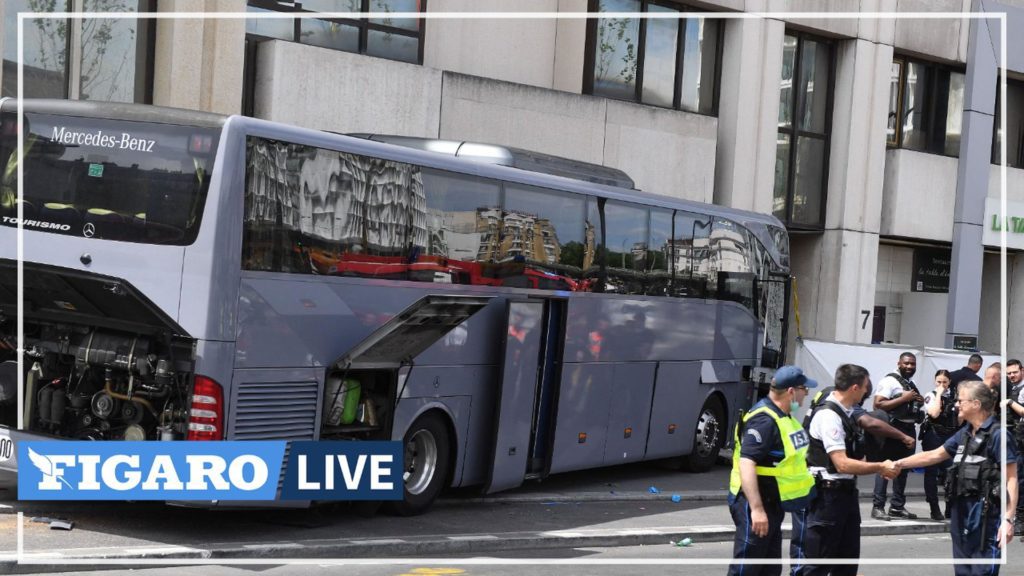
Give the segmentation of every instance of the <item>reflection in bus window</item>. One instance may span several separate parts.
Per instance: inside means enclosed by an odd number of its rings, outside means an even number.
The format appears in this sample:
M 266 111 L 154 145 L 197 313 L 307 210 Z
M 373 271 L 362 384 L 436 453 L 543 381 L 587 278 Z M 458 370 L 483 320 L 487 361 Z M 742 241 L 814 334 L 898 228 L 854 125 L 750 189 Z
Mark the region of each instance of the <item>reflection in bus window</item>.
M 651 209 L 650 214 L 650 236 L 648 258 L 646 265 L 646 271 L 648 278 L 645 294 L 651 295 L 666 296 L 670 295 L 673 283 L 674 271 L 671 267 L 673 263 L 672 254 L 672 230 L 673 218 L 672 211 L 660 209 Z
M 625 294 L 645 294 L 644 280 L 648 257 L 648 212 L 645 207 L 613 201 L 608 201 L 605 205 L 605 238 L 607 253 L 607 265 L 608 275 L 605 292 Z
M 680 297 L 707 298 L 707 280 L 709 276 L 710 266 L 709 238 L 711 230 L 710 220 L 705 216 L 677 210 L 675 214 L 674 238 L 673 243 L 676 277 L 677 281 L 673 289 L 675 295 Z
M 492 245 L 492 260 L 501 264 L 502 274 L 506 278 L 502 285 L 560 290 L 579 290 L 584 266 L 592 256 L 593 251 L 586 242 L 588 235 L 584 215 L 585 197 L 581 195 L 542 189 L 516 184 L 506 184 L 504 209 L 500 240 Z
M 739 302 L 750 309 L 754 310 L 754 275 L 751 261 L 754 254 L 750 244 L 750 237 L 746 230 L 729 220 L 716 217 L 711 233 L 711 250 L 712 270 L 716 273 L 712 278 L 717 299 Z

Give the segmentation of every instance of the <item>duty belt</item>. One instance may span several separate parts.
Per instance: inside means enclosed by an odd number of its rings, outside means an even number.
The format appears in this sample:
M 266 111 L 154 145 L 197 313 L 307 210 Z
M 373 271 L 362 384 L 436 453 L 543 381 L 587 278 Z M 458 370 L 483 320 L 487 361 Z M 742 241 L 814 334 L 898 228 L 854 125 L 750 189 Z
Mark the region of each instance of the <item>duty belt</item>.
M 816 476 L 815 479 L 816 487 L 824 489 L 850 491 L 856 490 L 857 486 L 855 479 L 826 479 Z

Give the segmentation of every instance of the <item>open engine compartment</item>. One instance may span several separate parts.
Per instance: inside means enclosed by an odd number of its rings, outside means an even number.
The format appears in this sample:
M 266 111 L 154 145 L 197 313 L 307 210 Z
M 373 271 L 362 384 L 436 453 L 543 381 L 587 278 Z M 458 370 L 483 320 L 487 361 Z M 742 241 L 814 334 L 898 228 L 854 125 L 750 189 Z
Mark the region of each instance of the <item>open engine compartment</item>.
M 188 403 L 194 365 L 192 340 L 166 335 L 139 335 L 81 325 L 44 322 L 25 322 L 23 363 L 24 377 L 24 423 L 27 431 L 80 440 L 171 440 L 186 438 L 188 424 Z M 3 409 L 0 413 L 1 424 L 13 427 L 17 425 L 16 395 L 17 367 L 15 322 L 8 316 L 0 326 L 3 341 L 0 351 Z

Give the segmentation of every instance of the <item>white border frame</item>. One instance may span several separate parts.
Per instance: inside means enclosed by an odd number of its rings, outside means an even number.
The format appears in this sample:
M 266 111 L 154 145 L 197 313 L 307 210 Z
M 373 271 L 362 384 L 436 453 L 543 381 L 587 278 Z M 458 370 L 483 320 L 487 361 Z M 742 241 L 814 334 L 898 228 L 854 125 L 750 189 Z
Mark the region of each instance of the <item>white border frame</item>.
M 971 19 L 998 19 L 1000 23 L 1000 43 L 999 80 L 1001 129 L 1006 134 L 1007 12 L 834 12 L 738 12 L 634 13 L 610 12 L 597 14 L 584 12 L 407 12 L 329 13 L 168 12 L 146 13 L 64 12 L 19 12 L 17 27 L 17 77 L 18 155 L 24 155 L 23 111 L 24 93 L 24 24 L 26 19 L 203 19 L 387 18 L 444 19 L 568 19 L 611 18 L 668 19 L 686 18 L 799 20 L 806 19 Z M 220 558 L 115 559 L 57 558 L 44 554 L 26 554 L 24 550 L 24 513 L 18 511 L 16 563 L 27 565 L 145 565 L 149 566 L 200 565 L 508 565 L 729 565 L 734 563 L 734 558 L 656 559 L 563 559 L 541 558 L 508 559 L 478 558 L 257 558 L 250 559 Z M 855 559 L 815 559 L 815 565 L 859 564 L 864 565 L 990 565 L 992 560 L 962 560 L 927 558 L 859 558 Z M 17 250 L 18 350 L 23 352 L 24 320 L 22 307 L 24 294 L 23 243 L 23 204 L 18 202 Z M 1007 356 L 1007 231 L 1004 227 L 1000 234 L 1001 322 L 1001 360 L 1004 364 Z M 1000 168 L 1001 210 L 1005 215 L 1007 208 L 1006 137 L 1000 139 Z M 22 356 L 18 356 L 18 429 L 24 429 L 23 414 L 24 410 Z M 789 560 L 783 559 L 745 560 L 746 564 L 790 566 Z M 24 197 L 23 163 L 17 165 L 19 199 Z M 1006 461 L 1006 436 L 1004 432 L 1001 445 L 1001 460 Z M 1001 549 L 998 565 L 1007 565 L 1006 547 Z M 1006 500 L 1005 475 L 1001 484 L 1002 503 Z M 1001 394 L 1005 396 L 1005 380 L 1001 380 Z

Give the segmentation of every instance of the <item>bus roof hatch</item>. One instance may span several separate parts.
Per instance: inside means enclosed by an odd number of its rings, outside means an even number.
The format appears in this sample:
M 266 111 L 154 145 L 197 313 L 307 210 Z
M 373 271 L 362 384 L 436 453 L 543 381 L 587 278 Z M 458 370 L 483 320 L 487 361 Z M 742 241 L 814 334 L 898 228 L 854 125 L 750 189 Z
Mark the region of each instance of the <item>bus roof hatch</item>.
M 410 361 L 446 335 L 450 331 L 487 305 L 491 297 L 428 295 L 416 301 L 372 333 L 334 363 L 335 368 L 342 370 L 349 368 L 363 369 L 378 368 L 396 368 Z

